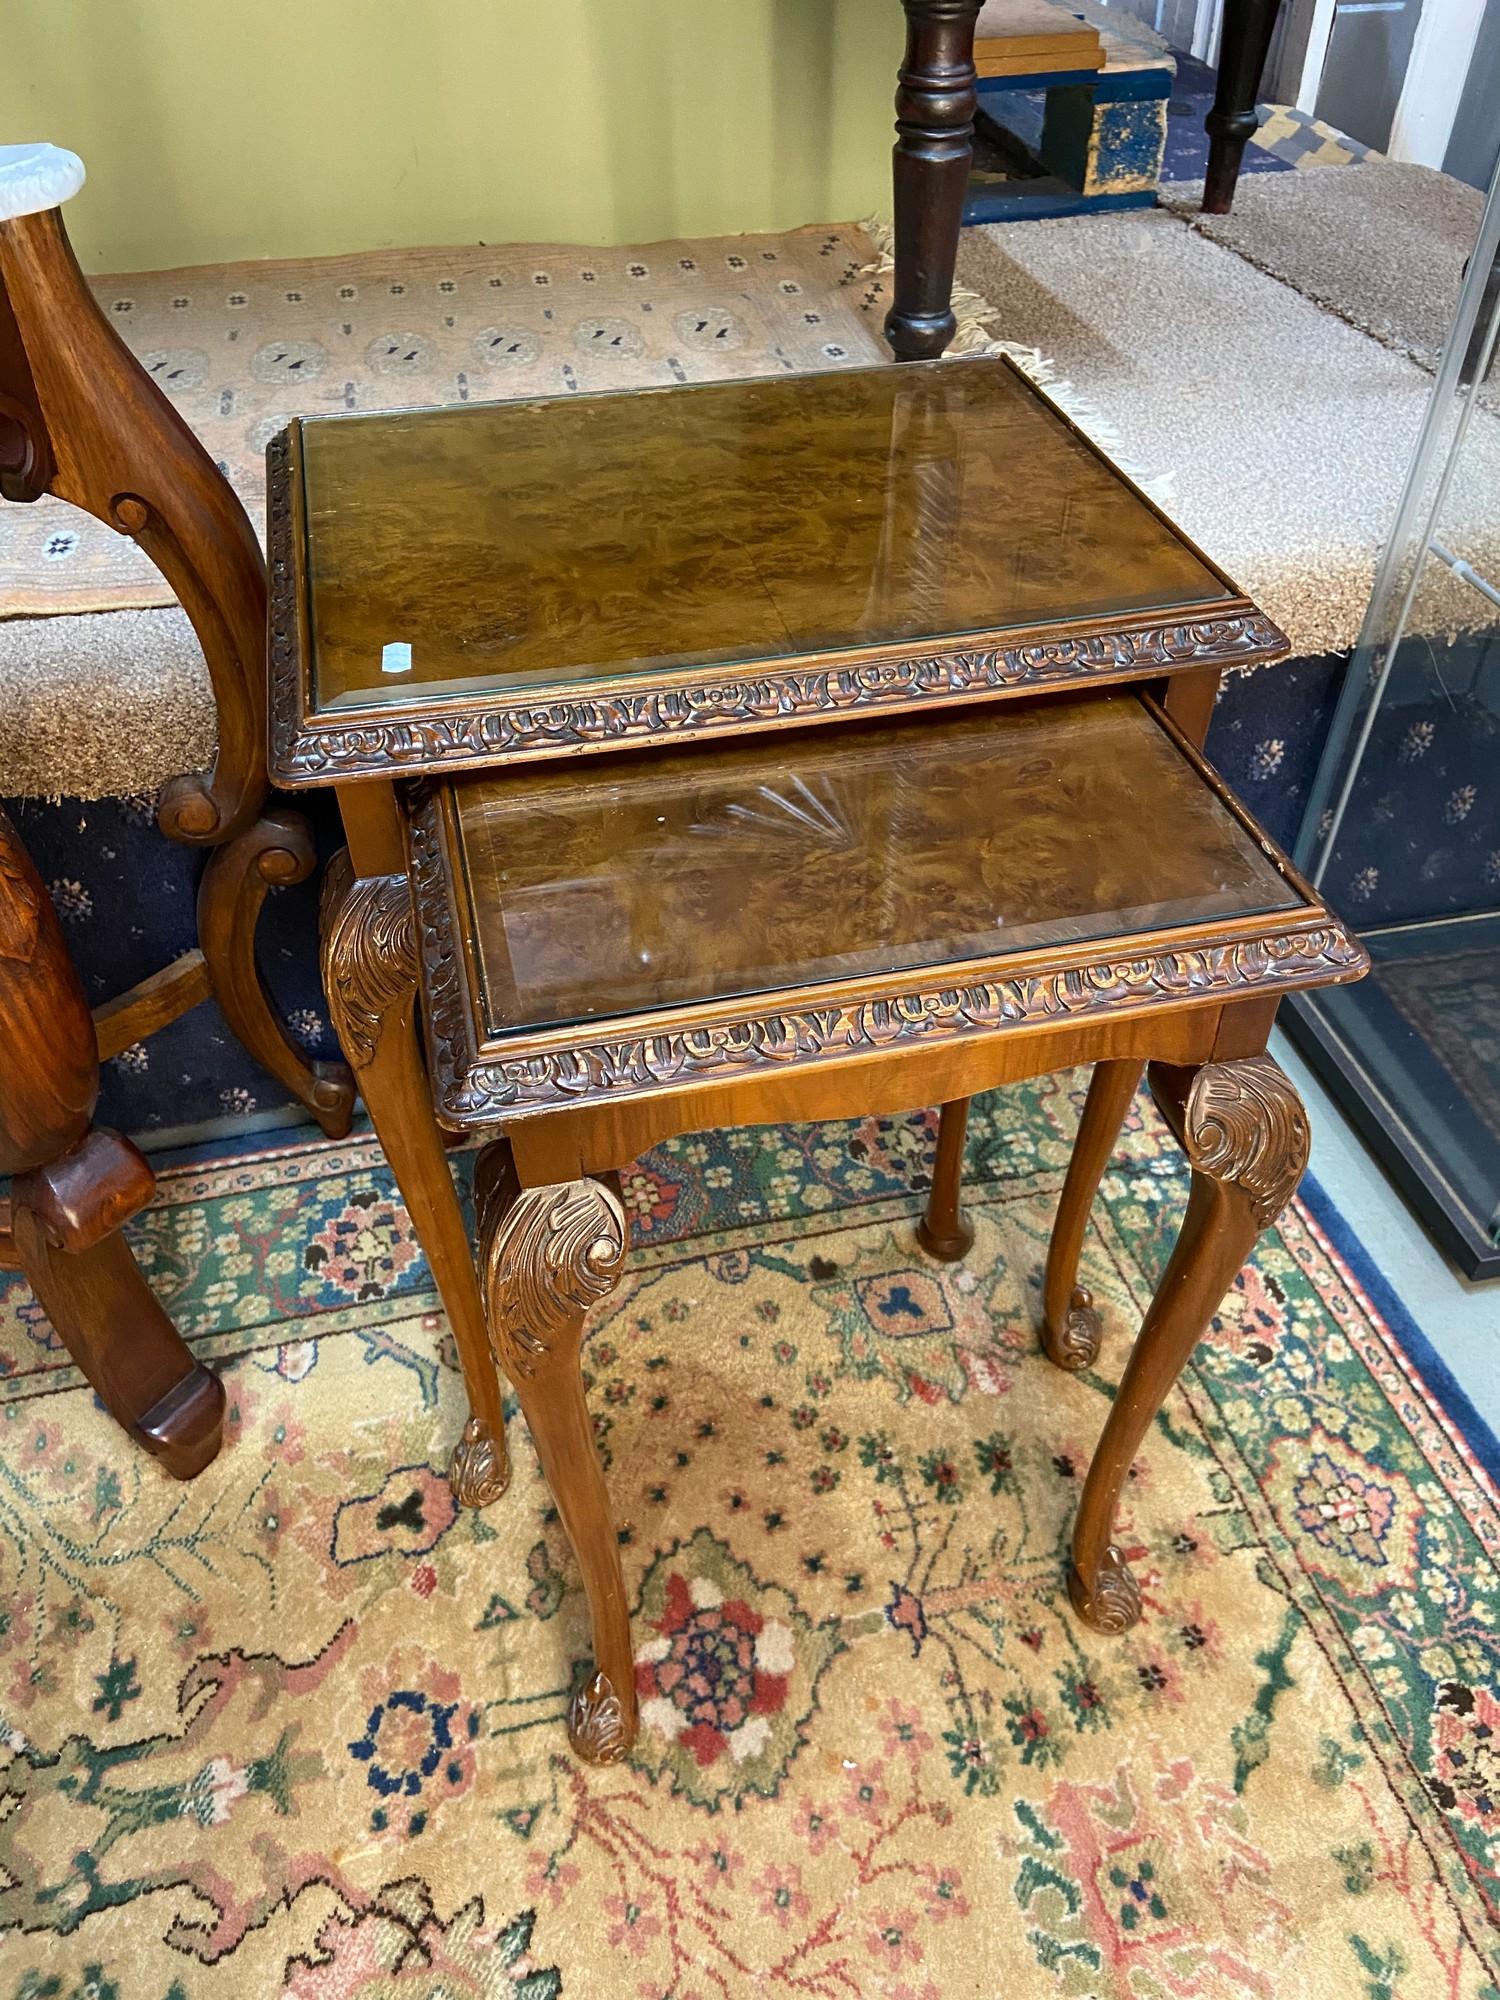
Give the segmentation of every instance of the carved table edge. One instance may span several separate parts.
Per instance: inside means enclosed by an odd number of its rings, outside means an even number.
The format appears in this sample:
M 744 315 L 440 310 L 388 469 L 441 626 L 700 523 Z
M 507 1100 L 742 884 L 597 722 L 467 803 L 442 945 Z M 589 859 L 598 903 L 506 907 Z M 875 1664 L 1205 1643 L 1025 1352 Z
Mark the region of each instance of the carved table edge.
M 884 996 L 818 999 L 804 992 L 793 1008 L 755 1007 L 697 1024 L 668 1016 L 661 1027 L 500 1057 L 480 1054 L 444 862 L 440 794 L 415 800 L 409 825 L 413 888 L 423 970 L 422 989 L 436 1102 L 442 1120 L 460 1128 L 490 1124 L 521 1112 L 632 1098 L 788 1070 L 803 1064 L 1086 1019 L 1104 1018 L 1355 980 L 1368 968 L 1368 953 L 1334 918 L 1317 909 L 1277 930 L 1138 950 L 1116 949 L 1099 959 L 966 980 L 949 971 L 943 984 Z
M 1275 625 L 1244 598 L 1194 616 L 1186 610 L 1095 629 L 1020 632 L 1009 642 L 982 637 L 965 647 L 929 646 L 906 655 L 888 646 L 755 670 L 754 664 L 706 664 L 686 683 L 675 669 L 672 685 L 633 691 L 627 686 L 467 705 L 460 697 L 433 697 L 425 711 L 312 716 L 310 640 L 298 559 L 303 533 L 300 455 L 294 428 L 275 436 L 267 449 L 267 531 L 269 566 L 270 768 L 275 782 L 293 788 L 362 777 L 393 778 L 437 770 L 475 769 L 523 755 L 528 761 L 834 719 L 869 711 L 897 714 L 941 700 L 974 701 L 1001 693 L 1099 685 L 1171 671 L 1260 664 L 1285 654 L 1289 642 Z
M 305 670 L 296 638 L 300 618 L 291 563 L 276 551 L 277 515 L 270 516 L 272 607 L 272 777 L 291 788 L 351 779 L 485 768 L 517 756 L 531 762 L 583 752 L 642 747 L 881 712 L 892 716 L 926 708 L 934 701 L 973 702 L 1005 692 L 1055 691 L 1139 679 L 1155 672 L 1260 664 L 1284 653 L 1287 645 L 1276 627 L 1253 609 L 1230 616 L 882 659 L 847 658 L 842 664 L 782 667 L 756 675 L 711 667 L 693 684 L 635 692 L 623 690 L 467 706 L 458 698 L 436 699 L 427 712 L 342 719 L 307 717 Z

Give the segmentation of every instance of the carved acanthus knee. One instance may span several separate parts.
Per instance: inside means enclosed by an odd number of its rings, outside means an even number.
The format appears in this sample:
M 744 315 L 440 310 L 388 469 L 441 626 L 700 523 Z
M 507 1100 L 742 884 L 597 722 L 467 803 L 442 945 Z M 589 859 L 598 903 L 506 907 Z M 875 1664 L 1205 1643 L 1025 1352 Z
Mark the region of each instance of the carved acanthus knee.
M 1238 1188 L 1248 1203 L 1258 1229 L 1269 1227 L 1287 1206 L 1307 1166 L 1311 1136 L 1305 1109 L 1286 1075 L 1270 1056 L 1207 1064 L 1194 1075 L 1183 1113 L 1183 1142 L 1195 1171 L 1218 1183 Z
M 416 925 L 407 881 L 404 876 L 355 878 L 347 851 L 341 851 L 326 870 L 322 895 L 322 964 L 324 984 L 334 1030 L 350 1064 L 358 1071 L 373 1059 L 390 1015 L 405 1012 L 414 1004 L 418 975 Z
M 531 1378 L 542 1369 L 561 1337 L 577 1341 L 585 1313 L 614 1290 L 629 1246 L 623 1205 L 607 1185 L 590 1179 L 520 1190 L 505 1176 L 488 1180 L 478 1191 L 481 1262 L 487 1298 L 490 1335 L 497 1357 L 513 1380 Z

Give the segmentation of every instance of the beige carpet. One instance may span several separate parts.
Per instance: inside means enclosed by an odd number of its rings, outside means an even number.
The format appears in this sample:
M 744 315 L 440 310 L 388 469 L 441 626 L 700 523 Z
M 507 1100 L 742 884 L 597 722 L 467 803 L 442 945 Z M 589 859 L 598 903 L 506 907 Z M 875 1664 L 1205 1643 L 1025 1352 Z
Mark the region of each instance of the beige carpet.
M 1431 386 L 1428 373 L 1162 210 L 988 227 L 964 232 L 960 275 L 989 300 L 1009 339 L 1043 346 L 1064 376 L 1108 414 L 1133 458 L 1173 469 L 1173 516 L 1287 631 L 1297 652 L 1312 655 L 1350 645 L 1357 636 L 1379 550 L 1392 518 Z M 1500 424 L 1481 410 L 1445 518 L 1451 542 L 1486 574 L 1500 573 Z M 1423 618 L 1430 633 L 1468 620 L 1478 595 L 1458 586 L 1424 595 Z
M 1164 184 L 1160 199 L 1194 228 L 1429 371 L 1435 369 L 1458 298 L 1464 265 L 1473 249 L 1483 204 L 1480 192 L 1444 174 L 1419 165 L 1378 160 L 1351 172 L 1250 175 L 1242 178 L 1230 216 L 1200 214 L 1201 183 Z M 1492 384 L 1485 397 L 1491 408 L 1500 407 L 1500 389 Z

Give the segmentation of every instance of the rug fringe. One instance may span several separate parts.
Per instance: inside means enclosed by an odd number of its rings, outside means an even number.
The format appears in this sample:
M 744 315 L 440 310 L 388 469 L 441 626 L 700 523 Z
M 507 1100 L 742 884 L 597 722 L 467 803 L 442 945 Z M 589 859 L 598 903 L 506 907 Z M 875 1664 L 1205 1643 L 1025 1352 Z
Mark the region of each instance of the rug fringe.
M 1003 339 L 993 328 L 999 309 L 984 296 L 961 284 L 955 284 L 950 301 L 958 327 L 947 351 L 951 355 L 1006 355 L 1142 491 L 1161 507 L 1170 506 L 1175 496 L 1175 474 L 1169 469 L 1144 465 L 1133 457 L 1109 415 L 1079 392 L 1069 380 L 1059 376 L 1056 364 L 1040 349 Z M 877 260 L 863 268 L 862 275 L 886 276 L 894 269 L 894 233 L 892 225 L 880 218 L 865 218 L 860 225 L 877 250 Z

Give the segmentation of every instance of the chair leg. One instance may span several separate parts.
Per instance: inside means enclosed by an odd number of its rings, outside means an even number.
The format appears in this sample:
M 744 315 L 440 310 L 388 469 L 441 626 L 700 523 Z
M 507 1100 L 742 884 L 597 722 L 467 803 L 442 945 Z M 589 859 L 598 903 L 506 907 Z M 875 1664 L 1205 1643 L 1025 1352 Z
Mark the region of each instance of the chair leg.
M 940 1109 L 938 1140 L 933 1175 L 926 1211 L 917 1226 L 918 1241 L 928 1254 L 941 1261 L 959 1261 L 973 1245 L 974 1231 L 961 1206 L 963 1161 L 970 1099 L 948 1101 Z
M 114 1419 L 175 1478 L 187 1481 L 203 1470 L 219 1451 L 225 1398 L 218 1376 L 195 1359 L 146 1283 L 119 1229 L 121 1224 L 149 1201 L 155 1185 L 150 1168 L 133 1145 L 112 1132 L 92 1128 L 78 1146 L 59 1160 L 16 1177 L 12 1191 L 13 1236 L 20 1265 L 64 1345 Z
M 1220 54 L 1214 103 L 1204 122 L 1210 141 L 1202 208 L 1204 213 L 1223 214 L 1231 211 L 1245 146 L 1259 125 L 1256 102 L 1281 0 L 1224 0 Z
M 1101 1062 L 1095 1066 L 1068 1168 L 1050 1243 L 1044 1280 L 1042 1346 L 1050 1361 L 1073 1373 L 1091 1366 L 1097 1357 L 1101 1338 L 1100 1315 L 1087 1288 L 1077 1283 L 1082 1246 L 1092 1205 L 1145 1067 L 1132 1059 Z
M 885 322 L 886 336 L 898 361 L 939 357 L 957 330 L 951 299 L 961 221 L 973 151 L 973 134 L 977 97 L 972 45 L 981 0 L 904 0 L 908 37 L 896 95 L 897 137 L 893 163 L 895 248 L 893 301 Z
M 638 1718 L 629 1618 L 617 1538 L 582 1381 L 580 1355 L 586 1312 L 614 1289 L 629 1243 L 624 1210 L 610 1187 L 593 1179 L 522 1189 L 507 1144 L 500 1142 L 482 1155 L 476 1185 L 480 1224 L 480 1260 L 493 1343 L 517 1392 L 547 1482 L 582 1573 L 592 1623 L 594 1672 L 569 1704 L 568 1729 L 573 1751 L 589 1763 L 620 1762 L 635 1740 Z
M 482 1508 L 503 1494 L 510 1476 L 503 1429 L 503 1404 L 465 1221 L 432 1100 L 415 1017 L 418 971 L 414 919 L 407 882 L 402 876 L 355 879 L 346 851 L 340 853 L 326 872 L 323 894 L 323 975 L 331 1016 L 428 1260 L 457 1345 L 470 1414 L 450 1462 L 449 1477 L 458 1504 Z
M 315 864 L 315 850 L 303 816 L 286 809 L 272 809 L 243 833 L 211 852 L 200 885 L 197 908 L 199 939 L 213 993 L 232 1031 L 253 1057 L 312 1111 L 324 1133 L 333 1138 L 345 1137 L 351 1128 L 355 1092 L 353 1079 L 344 1064 L 309 1064 L 286 1031 L 259 974 L 255 954 L 256 924 L 270 888 L 305 881 Z
M 1261 1232 L 1272 1224 L 1290 1200 L 1306 1164 L 1310 1141 L 1306 1114 L 1288 1079 L 1270 1057 L 1208 1064 L 1195 1071 L 1152 1066 L 1152 1091 L 1185 1145 L 1193 1170 L 1187 1215 L 1123 1375 L 1086 1478 L 1073 1538 L 1069 1588 L 1074 1607 L 1082 1621 L 1106 1635 L 1124 1632 L 1140 1617 L 1140 1589 L 1114 1538 L 1116 1509 L 1127 1473 L 1146 1432 Z

